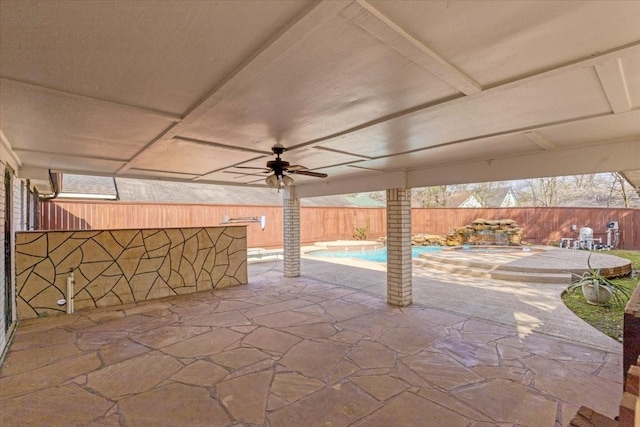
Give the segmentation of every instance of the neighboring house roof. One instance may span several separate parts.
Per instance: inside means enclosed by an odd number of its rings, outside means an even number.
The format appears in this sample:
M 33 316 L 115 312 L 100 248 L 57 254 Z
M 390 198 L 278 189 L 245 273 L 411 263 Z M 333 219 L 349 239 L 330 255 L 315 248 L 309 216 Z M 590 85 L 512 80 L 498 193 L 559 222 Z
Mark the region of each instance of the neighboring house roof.
M 282 204 L 282 194 L 273 189 L 164 181 L 63 174 L 61 198 L 71 198 L 68 194 L 73 194 L 75 199 L 109 199 L 127 202 L 154 203 L 168 203 L 250 205 L 278 206 Z M 369 197 L 357 196 L 344 196 L 336 195 L 301 199 L 301 206 L 322 206 L 337 207 L 341 206 L 362 207 L 385 207 L 386 203 Z M 460 191 L 447 196 L 447 207 L 482 207 L 479 197 L 470 191 Z M 508 207 L 517 205 L 517 198 L 511 187 L 502 187 L 494 191 L 494 195 L 484 207 Z M 420 207 L 415 205 L 412 197 L 412 206 Z
M 516 194 L 511 187 L 501 187 L 494 190 L 492 197 L 483 204 L 478 194 L 467 191 L 462 191 L 451 194 L 447 201 L 447 207 L 464 207 L 468 208 L 487 207 L 511 207 L 516 206 L 518 202 Z
M 471 192 L 467 191 L 459 191 L 453 193 L 447 197 L 446 207 L 462 207 L 469 198 L 473 197 Z
M 103 199 L 118 200 L 118 189 L 116 185 L 115 178 L 111 177 L 75 175 L 69 174 L 62 174 L 62 183 L 61 190 L 58 196 L 60 198 L 87 199 Z
M 255 188 L 228 186 L 221 186 L 206 184 L 132 179 L 122 178 L 116 178 L 121 200 L 126 202 L 167 203 L 221 204 L 242 205 L 276 205 L 282 203 L 282 195 L 274 191 L 266 191 Z
M 330 207 L 354 207 L 345 196 L 319 196 L 321 197 L 305 198 L 301 199 L 300 202 L 301 206 L 307 206 Z M 280 200 L 279 204 L 282 204 L 282 201 Z
M 483 207 L 481 202 L 478 200 L 476 196 L 472 194 L 472 195 L 469 196 L 460 204 L 456 207 L 471 208 L 476 208 Z
M 154 203 L 241 205 L 254 205 L 277 206 L 282 205 L 282 194 L 273 189 L 177 182 L 104 177 L 63 174 L 63 194 L 72 192 L 85 195 L 84 199 L 95 199 L 94 194 L 118 194 L 120 201 L 127 202 Z M 301 206 L 354 206 L 345 196 L 322 196 L 324 197 L 305 198 L 301 200 Z
M 386 207 L 385 203 L 368 197 L 348 196 L 343 197 L 348 201 L 354 206 L 359 207 Z
M 511 187 L 500 187 L 494 191 L 494 195 L 486 202 L 486 207 L 512 207 L 517 205 L 517 197 L 515 193 Z

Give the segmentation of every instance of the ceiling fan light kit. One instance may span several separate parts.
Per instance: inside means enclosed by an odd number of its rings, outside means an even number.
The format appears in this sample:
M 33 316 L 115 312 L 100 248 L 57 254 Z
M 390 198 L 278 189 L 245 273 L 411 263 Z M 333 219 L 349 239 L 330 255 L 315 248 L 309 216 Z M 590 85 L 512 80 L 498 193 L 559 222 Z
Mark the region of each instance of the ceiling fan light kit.
M 282 177 L 281 181 L 284 186 L 287 187 L 291 186 L 294 182 L 294 180 L 290 177 L 286 175 Z
M 290 177 L 286 175 L 276 175 L 275 173 L 268 176 L 265 180 L 266 184 L 270 187 L 279 189 L 290 186 L 294 184 L 294 180 Z
M 275 174 L 270 174 L 265 180 L 266 184 L 270 187 L 274 188 L 278 188 L 279 186 L 279 181 Z

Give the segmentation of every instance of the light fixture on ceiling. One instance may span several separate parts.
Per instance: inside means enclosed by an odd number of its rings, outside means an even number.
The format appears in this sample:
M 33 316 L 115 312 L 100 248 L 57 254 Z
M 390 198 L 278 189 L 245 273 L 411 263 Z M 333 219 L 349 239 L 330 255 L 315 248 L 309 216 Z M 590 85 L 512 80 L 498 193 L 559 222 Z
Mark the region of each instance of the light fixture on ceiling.
M 266 168 L 257 168 L 253 166 L 249 166 L 235 165 L 234 168 L 241 169 L 259 169 L 265 172 L 273 172 L 264 180 L 268 187 L 279 189 L 294 185 L 294 180 L 288 175 L 295 174 L 320 178 L 327 178 L 327 174 L 310 170 L 306 167 L 301 165 L 292 165 L 287 161 L 283 160 L 280 156 L 287 148 L 278 143 L 272 147 L 272 152 L 276 155 L 276 159 L 267 161 Z
M 279 189 L 293 185 L 295 181 L 291 177 L 280 172 L 281 173 L 274 173 L 270 175 L 265 179 L 265 183 L 270 187 Z
M 282 180 L 281 180 L 285 187 L 288 187 L 294 184 L 294 181 L 290 176 L 286 175 L 282 177 Z
M 279 181 L 275 174 L 270 174 L 265 180 L 266 184 L 270 187 L 275 188 L 279 188 Z

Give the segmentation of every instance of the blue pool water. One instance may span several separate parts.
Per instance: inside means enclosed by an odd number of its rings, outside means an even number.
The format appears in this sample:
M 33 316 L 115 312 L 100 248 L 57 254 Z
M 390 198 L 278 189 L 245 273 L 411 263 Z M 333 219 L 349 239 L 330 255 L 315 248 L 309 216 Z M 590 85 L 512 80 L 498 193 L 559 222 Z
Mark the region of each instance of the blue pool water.
M 325 250 L 309 252 L 309 255 L 321 257 L 334 257 L 357 258 L 369 261 L 380 262 L 387 262 L 387 248 L 383 248 L 379 249 L 356 251 L 327 251 Z M 433 252 L 440 251 L 442 248 L 438 246 L 417 246 L 412 248 L 412 258 L 418 258 L 420 253 L 427 252 Z

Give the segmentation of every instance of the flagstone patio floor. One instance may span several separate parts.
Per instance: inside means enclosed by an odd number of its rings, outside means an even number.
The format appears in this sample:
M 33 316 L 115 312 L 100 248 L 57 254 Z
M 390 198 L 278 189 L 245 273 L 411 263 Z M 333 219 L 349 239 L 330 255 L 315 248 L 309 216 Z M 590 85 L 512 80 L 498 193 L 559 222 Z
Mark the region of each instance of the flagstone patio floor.
M 0 426 L 234 426 L 471 426 L 566 426 L 581 404 L 615 417 L 621 396 L 621 354 L 532 331 L 524 337 L 514 325 L 495 322 L 417 303 L 405 308 L 389 306 L 381 295 L 308 277 L 286 279 L 278 269 L 264 269 L 251 276 L 249 285 L 168 298 L 138 304 L 21 322 L 0 374 Z

